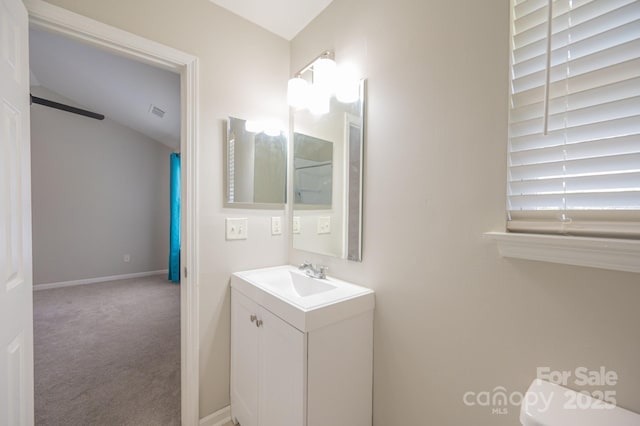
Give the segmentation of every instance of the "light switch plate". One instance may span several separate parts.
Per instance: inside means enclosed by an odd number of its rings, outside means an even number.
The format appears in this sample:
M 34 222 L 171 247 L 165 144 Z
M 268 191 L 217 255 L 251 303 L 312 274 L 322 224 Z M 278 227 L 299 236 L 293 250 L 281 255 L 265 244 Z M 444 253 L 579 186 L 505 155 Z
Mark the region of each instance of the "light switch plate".
M 279 217 L 272 217 L 271 220 L 271 234 L 275 236 L 276 235 L 281 235 L 282 233 L 282 222 L 281 217 L 277 216 Z
M 226 218 L 226 240 L 243 240 L 247 239 L 248 233 L 248 223 L 247 218 Z
M 317 233 L 320 234 L 330 234 L 331 230 L 330 220 L 330 216 L 320 216 L 319 218 L 318 216 L 317 229 Z
M 293 219 L 292 230 L 293 234 L 300 234 L 301 230 L 301 226 L 300 217 L 298 216 L 294 216 Z

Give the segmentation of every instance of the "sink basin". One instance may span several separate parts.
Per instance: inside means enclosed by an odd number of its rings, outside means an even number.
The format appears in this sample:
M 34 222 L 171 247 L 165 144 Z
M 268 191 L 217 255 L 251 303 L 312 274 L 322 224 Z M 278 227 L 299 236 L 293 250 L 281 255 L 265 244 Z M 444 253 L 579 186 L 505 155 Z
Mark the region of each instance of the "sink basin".
M 336 289 L 336 285 L 330 284 L 327 279 L 320 279 L 312 278 L 296 270 L 289 270 L 289 268 L 272 268 L 267 270 L 252 271 L 243 274 L 268 287 L 273 291 L 283 296 L 304 297 L 310 296 Z M 292 289 L 296 294 L 291 294 Z
M 265 307 L 281 318 L 300 330 L 306 332 L 344 319 L 374 308 L 374 292 L 369 289 L 344 281 L 329 277 L 325 279 L 311 278 L 290 264 L 276 267 L 237 272 L 232 275 L 231 286 Z
M 336 289 L 336 286 L 331 284 L 324 280 L 308 277 L 292 271 L 289 272 L 291 283 L 295 291 L 300 297 L 304 297 L 313 295 Z

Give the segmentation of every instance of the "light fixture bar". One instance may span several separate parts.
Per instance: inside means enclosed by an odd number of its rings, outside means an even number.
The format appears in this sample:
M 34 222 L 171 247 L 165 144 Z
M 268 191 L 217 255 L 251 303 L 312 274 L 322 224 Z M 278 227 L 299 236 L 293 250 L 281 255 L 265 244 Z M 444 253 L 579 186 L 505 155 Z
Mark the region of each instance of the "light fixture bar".
M 301 77 L 302 74 L 311 69 L 317 60 L 323 58 L 335 60 L 335 55 L 333 51 L 328 50 L 323 52 L 317 56 L 315 58 L 302 68 L 296 73 L 295 72 L 294 77 Z

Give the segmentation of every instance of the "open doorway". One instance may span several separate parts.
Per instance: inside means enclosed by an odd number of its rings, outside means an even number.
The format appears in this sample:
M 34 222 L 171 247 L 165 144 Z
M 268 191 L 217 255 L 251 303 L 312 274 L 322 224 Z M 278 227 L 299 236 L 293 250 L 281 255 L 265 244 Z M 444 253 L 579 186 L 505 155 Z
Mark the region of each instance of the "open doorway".
M 160 273 L 167 275 L 170 234 L 174 227 L 179 241 L 179 226 L 170 227 L 170 219 L 179 219 L 179 176 L 170 176 L 170 166 L 179 171 L 180 149 L 180 75 L 116 55 L 56 34 L 32 28 L 30 32 L 31 118 L 31 139 L 34 281 L 34 288 L 40 289 L 122 278 L 131 278 Z M 178 196 L 175 213 L 170 197 L 175 191 Z M 179 276 L 172 271 L 172 281 L 179 281 Z
M 131 56 L 140 58 L 147 62 L 156 60 L 166 68 L 168 63 L 169 67 L 182 74 L 182 84 L 186 84 L 186 95 L 183 88 L 182 99 L 188 98 L 187 106 L 183 104 L 178 115 L 187 118 L 187 125 L 192 129 L 195 123 L 194 104 L 192 96 L 195 59 L 184 55 L 180 55 L 170 49 L 159 46 L 149 46 L 147 42 L 143 40 L 115 29 L 110 29 L 96 25 L 96 32 L 100 34 L 91 38 L 92 42 L 107 46 L 118 51 L 124 51 Z M 182 388 L 187 390 L 182 392 L 183 419 L 197 417 L 197 369 L 193 367 L 195 358 L 197 365 L 197 343 L 194 338 L 197 327 L 193 320 L 197 298 L 187 279 L 183 279 L 183 284 L 180 288 L 183 321 L 181 327 L 183 331 L 181 348 L 183 369 L 182 378 Z M 51 27 L 55 30 L 62 30 L 66 33 L 73 34 L 77 27 L 86 27 L 87 22 L 76 22 L 80 20 L 91 21 L 87 19 L 69 16 L 69 22 L 61 24 L 60 16 L 57 17 L 55 26 L 47 18 L 47 9 L 40 11 L 38 18 L 31 17 L 32 23 L 37 20 L 38 26 Z M 184 147 L 195 146 L 195 136 L 187 131 L 183 131 L 179 141 L 184 153 Z M 183 209 L 183 228 L 187 229 L 186 237 L 193 228 L 193 220 L 189 221 L 188 210 Z M 121 258 L 121 262 L 128 263 L 125 255 L 129 254 L 129 262 L 135 258 L 129 253 L 124 253 Z M 80 40 L 87 36 L 87 30 L 75 33 Z M 126 49 L 118 42 L 123 40 L 127 40 Z M 189 175 L 190 168 L 187 164 L 184 174 Z M 182 192 L 189 194 L 188 186 Z M 180 401 L 179 391 L 175 398 Z M 78 281 L 72 279 L 61 282 Z M 186 257 L 186 250 L 183 250 L 183 256 Z M 62 245 L 58 250 L 65 250 Z M 193 263 L 185 262 L 185 266 Z M 144 56 L 139 52 L 145 51 Z M 167 165 L 170 159 L 166 158 Z M 185 372 L 184 365 L 188 367 Z M 196 255 L 192 251 L 191 256 Z M 72 359 L 66 360 L 71 363 Z M 58 165 L 64 167 L 63 163 Z M 194 382 L 196 389 L 194 393 Z
M 179 73 L 181 86 L 181 126 L 182 194 L 181 229 L 182 233 L 180 303 L 181 416 L 183 424 L 198 424 L 199 365 L 198 260 L 197 164 L 195 160 L 198 143 L 198 58 L 183 52 L 74 13 L 40 0 L 2 0 L 0 10 L 3 20 L 1 75 L 0 81 L 3 95 L 2 123 L 7 125 L 2 129 L 8 138 L 2 138 L 4 182 L 11 182 L 10 186 L 3 185 L 0 194 L 3 206 L 2 225 L 8 232 L 2 234 L 2 246 L 9 250 L 8 257 L 2 256 L 2 270 L 6 273 L 3 283 L 8 291 L 0 297 L 3 326 L 0 333 L 4 356 L 0 358 L 2 380 L 7 384 L 8 397 L 2 400 L 2 412 L 8 415 L 9 423 L 33 423 L 33 375 L 32 266 L 30 166 L 28 27 L 44 29 L 123 56 Z
M 161 424 L 180 424 L 180 290 L 172 281 L 179 281 L 179 247 L 173 247 L 173 259 L 169 259 L 169 241 L 180 240 L 169 233 L 179 231 L 179 212 L 170 196 L 179 193 L 180 111 L 180 75 L 119 56 L 46 31 L 30 29 L 31 112 L 31 142 L 34 306 L 35 424 L 125 424 L 151 420 Z

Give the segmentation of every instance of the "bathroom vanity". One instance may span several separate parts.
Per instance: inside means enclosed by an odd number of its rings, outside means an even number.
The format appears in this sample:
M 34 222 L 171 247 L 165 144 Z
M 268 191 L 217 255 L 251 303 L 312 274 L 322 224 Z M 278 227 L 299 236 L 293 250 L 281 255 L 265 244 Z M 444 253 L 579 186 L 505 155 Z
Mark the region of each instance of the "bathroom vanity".
M 245 426 L 370 426 L 372 422 L 372 387 L 374 291 L 332 278 L 318 279 L 309 277 L 292 266 L 275 267 L 234 273 L 231 279 L 231 305 L 232 313 L 231 336 L 231 404 L 232 420 Z

